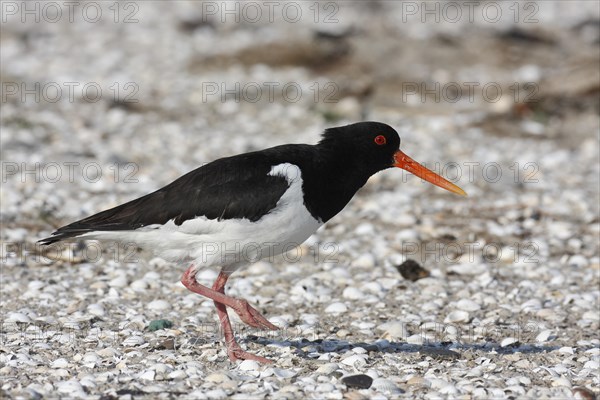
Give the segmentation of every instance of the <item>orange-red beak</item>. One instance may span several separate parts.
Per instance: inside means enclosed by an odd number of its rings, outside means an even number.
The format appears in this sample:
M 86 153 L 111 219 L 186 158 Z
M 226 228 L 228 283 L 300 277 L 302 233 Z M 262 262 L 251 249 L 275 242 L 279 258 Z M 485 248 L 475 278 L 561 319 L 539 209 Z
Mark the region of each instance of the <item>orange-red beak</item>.
M 468 194 L 460 188 L 439 175 L 421 165 L 399 150 L 394 155 L 394 166 L 405 170 L 435 185 L 452 192 L 464 196 Z

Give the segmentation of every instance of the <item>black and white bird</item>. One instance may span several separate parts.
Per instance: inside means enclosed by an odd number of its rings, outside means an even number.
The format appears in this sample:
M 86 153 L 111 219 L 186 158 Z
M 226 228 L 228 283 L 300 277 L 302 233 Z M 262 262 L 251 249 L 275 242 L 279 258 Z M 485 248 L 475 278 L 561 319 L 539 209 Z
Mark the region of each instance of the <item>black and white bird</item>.
M 227 306 L 238 314 L 242 321 L 253 327 L 265 329 L 278 329 L 244 300 L 227 296 L 224 290 L 228 277 L 238 269 L 262 258 L 279 254 L 301 244 L 323 225 L 342 210 L 373 174 L 392 167 L 402 168 L 438 186 L 461 195 L 466 195 L 462 189 L 422 166 L 399 150 L 400 139 L 396 131 L 386 124 L 375 122 L 363 122 L 327 129 L 317 145 L 291 144 L 219 159 L 190 172 L 155 192 L 62 227 L 40 243 L 50 244 L 67 239 L 88 239 L 133 242 L 154 252 L 157 256 L 178 264 L 191 264 L 182 277 L 183 285 L 194 292 L 212 299 L 216 305 L 230 360 L 249 359 L 267 363 L 271 360 L 244 351 L 235 340 L 227 312 Z M 201 285 L 195 279 L 198 269 L 221 266 L 220 273 L 212 288 Z

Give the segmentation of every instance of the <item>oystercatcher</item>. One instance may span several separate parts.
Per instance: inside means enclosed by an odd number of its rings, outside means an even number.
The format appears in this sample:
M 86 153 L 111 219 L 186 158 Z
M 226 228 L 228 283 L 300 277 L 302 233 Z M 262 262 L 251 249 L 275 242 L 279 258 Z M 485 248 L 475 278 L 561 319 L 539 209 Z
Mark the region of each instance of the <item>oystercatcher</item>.
M 434 184 L 457 194 L 466 195 L 462 189 L 422 166 L 399 150 L 400 139 L 396 131 L 386 124 L 375 122 L 362 122 L 340 127 L 326 129 L 318 145 L 290 144 L 219 159 L 182 176 L 170 184 L 150 194 L 62 227 L 40 243 L 47 245 L 66 239 L 87 239 L 135 242 L 141 247 L 150 249 L 159 257 L 180 264 L 191 264 L 180 280 L 186 288 L 215 302 L 230 360 L 249 359 L 267 363 L 271 360 L 244 351 L 236 342 L 227 311 L 227 306 L 238 314 L 242 321 L 253 327 L 273 330 L 278 329 L 246 301 L 225 295 L 225 285 L 231 274 L 239 268 L 265 257 L 280 254 L 302 243 L 326 222 L 339 213 L 373 174 L 392 167 L 402 168 Z M 199 268 L 221 266 L 220 274 L 211 288 L 199 284 L 195 277 Z

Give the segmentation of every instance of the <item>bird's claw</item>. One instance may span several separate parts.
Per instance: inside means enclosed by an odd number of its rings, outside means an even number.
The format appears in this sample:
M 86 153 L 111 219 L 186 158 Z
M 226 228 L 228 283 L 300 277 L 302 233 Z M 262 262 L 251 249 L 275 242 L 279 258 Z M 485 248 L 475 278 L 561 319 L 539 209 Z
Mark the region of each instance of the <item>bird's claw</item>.
M 236 303 L 232 308 L 240 318 L 243 322 L 252 327 L 260 329 L 278 330 L 280 328 L 270 322 L 263 316 L 245 300 L 239 298 Z
M 240 346 L 236 342 L 228 344 L 227 350 L 229 359 L 232 361 L 241 360 L 253 360 L 265 364 L 269 364 L 273 363 L 273 361 L 263 357 L 242 350 Z

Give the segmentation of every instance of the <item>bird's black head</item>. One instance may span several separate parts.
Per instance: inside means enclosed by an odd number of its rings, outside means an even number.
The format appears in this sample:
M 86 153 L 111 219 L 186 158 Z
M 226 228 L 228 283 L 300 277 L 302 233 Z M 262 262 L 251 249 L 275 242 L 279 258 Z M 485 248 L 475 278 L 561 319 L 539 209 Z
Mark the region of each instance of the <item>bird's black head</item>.
M 400 138 L 396 131 L 387 124 L 376 122 L 361 122 L 340 127 L 326 129 L 320 142 L 319 146 L 330 151 L 340 157 L 340 162 L 348 166 L 355 166 L 363 170 L 369 176 L 377 172 L 395 165 L 394 155 L 399 150 Z
M 467 195 L 464 191 L 442 177 L 419 164 L 400 150 L 400 138 L 396 131 L 387 124 L 376 122 L 361 122 L 345 126 L 327 129 L 318 145 L 324 153 L 329 154 L 330 161 L 334 159 L 334 169 L 348 169 L 347 174 L 354 177 L 362 185 L 372 175 L 382 170 L 392 167 L 404 169 L 431 183 L 458 194 Z

